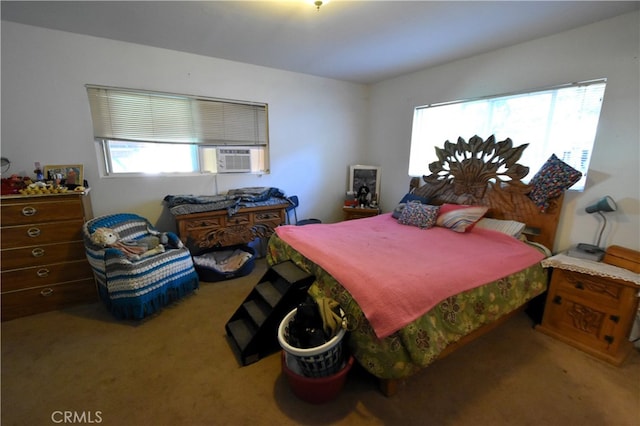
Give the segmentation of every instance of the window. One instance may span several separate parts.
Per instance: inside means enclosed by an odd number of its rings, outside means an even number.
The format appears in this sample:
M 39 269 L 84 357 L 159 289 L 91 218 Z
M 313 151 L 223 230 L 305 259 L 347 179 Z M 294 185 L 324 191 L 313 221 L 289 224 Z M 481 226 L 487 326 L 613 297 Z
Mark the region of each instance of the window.
M 410 156 L 409 175 L 414 176 L 429 174 L 428 165 L 437 160 L 434 147 L 443 145 L 446 140 L 456 142 L 459 136 L 467 141 L 476 134 L 484 139 L 494 134 L 497 140 L 511 138 L 516 146 L 529 143 L 519 163 L 530 167 L 530 172 L 526 179 L 531 179 L 549 157 L 553 154 L 583 173 L 583 178 L 571 188 L 583 191 L 599 119 L 606 84 L 606 80 L 602 79 L 523 93 L 495 96 L 486 98 L 415 107 L 414 113 Z
M 262 103 L 236 101 L 126 89 L 87 85 L 95 139 L 99 144 L 107 175 L 127 175 L 173 173 L 179 174 L 208 173 L 268 173 L 268 106 Z

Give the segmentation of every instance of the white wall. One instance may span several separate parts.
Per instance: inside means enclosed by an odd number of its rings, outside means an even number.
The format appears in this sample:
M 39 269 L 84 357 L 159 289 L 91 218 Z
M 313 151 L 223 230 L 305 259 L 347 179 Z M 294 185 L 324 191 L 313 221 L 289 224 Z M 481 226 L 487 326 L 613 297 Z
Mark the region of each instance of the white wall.
M 215 183 L 212 177 L 107 179 L 99 177 L 84 83 L 89 83 L 267 102 L 270 108 L 271 174 L 263 176 L 219 176 L 217 185 L 220 192 L 240 186 L 276 186 L 301 197 L 300 217 L 318 217 L 327 222 L 339 220 L 349 163 L 382 165 L 382 207 L 389 212 L 408 189 L 408 164 L 413 106 L 434 102 L 488 95 L 603 77 L 609 80 L 585 193 L 567 193 L 555 249 L 560 251 L 577 242 L 594 242 L 599 223 L 596 216 L 586 214 L 583 208 L 607 193 L 618 202 L 619 211 L 608 215 L 613 225 L 605 235 L 605 243 L 640 249 L 639 128 L 639 16 L 636 12 L 560 34 L 381 82 L 370 87 L 193 55 L 27 26 L 2 21 L 2 154 L 13 161 L 11 172 L 32 175 L 34 160 L 47 164 L 84 164 L 96 215 L 127 210 L 137 212 L 167 228 L 171 221 L 160 202 L 166 194 L 214 194 Z
M 407 176 L 413 108 L 418 105 L 490 95 L 605 77 L 608 81 L 596 140 L 585 192 L 569 191 L 566 195 L 555 250 L 563 250 L 578 242 L 594 243 L 600 222 L 597 216 L 587 214 L 583 209 L 605 195 L 611 195 L 618 203 L 618 211 L 607 215 L 611 226 L 604 235 L 602 245 L 616 244 L 640 250 L 640 140 L 639 121 L 640 117 L 639 14 L 635 12 L 570 31 L 436 67 L 376 84 L 371 88 L 370 147 L 369 155 L 382 166 L 382 183 L 381 196 L 384 210 L 389 211 L 407 190 L 409 180 Z M 517 145 L 531 141 L 513 141 Z M 461 135 L 466 139 L 474 135 Z
M 2 155 L 12 161 L 10 173 L 33 176 L 34 162 L 45 164 L 84 164 L 85 177 L 89 182 L 95 215 L 129 211 L 141 214 L 163 229 L 172 229 L 173 220 L 161 203 L 164 196 L 170 194 L 215 194 L 216 183 L 213 176 L 173 177 L 103 178 L 99 174 L 85 84 L 95 84 L 264 102 L 269 104 L 271 156 L 271 174 L 256 176 L 224 175 L 217 177 L 218 192 L 245 186 L 273 186 L 300 197 L 299 218 L 316 217 L 328 222 L 341 220 L 341 207 L 348 182 L 348 165 L 362 162 L 359 156 L 364 138 L 368 100 L 365 86 L 184 53 L 51 30 L 2 21 Z

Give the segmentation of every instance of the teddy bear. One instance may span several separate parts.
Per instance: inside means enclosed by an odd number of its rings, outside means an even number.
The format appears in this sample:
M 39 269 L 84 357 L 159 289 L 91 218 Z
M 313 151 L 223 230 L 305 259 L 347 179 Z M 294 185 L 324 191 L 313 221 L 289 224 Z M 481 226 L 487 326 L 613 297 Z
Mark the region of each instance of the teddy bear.
M 104 247 L 109 247 L 116 248 L 123 252 L 130 260 L 139 260 L 165 251 L 163 240 L 166 242 L 166 236 L 161 234 L 144 237 L 134 241 L 121 241 L 117 232 L 109 228 L 102 227 L 95 230 L 91 235 L 91 241 L 95 244 Z

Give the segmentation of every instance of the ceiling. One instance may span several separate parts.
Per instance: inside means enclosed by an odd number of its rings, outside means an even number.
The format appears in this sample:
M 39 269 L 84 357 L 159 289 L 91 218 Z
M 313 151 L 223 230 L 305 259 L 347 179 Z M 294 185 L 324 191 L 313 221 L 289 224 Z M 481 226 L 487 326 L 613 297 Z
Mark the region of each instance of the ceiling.
M 639 9 L 639 1 L 495 1 L 332 1 L 317 10 L 308 0 L 293 1 L 1 1 L 1 16 L 3 20 L 163 48 L 364 84 L 373 83 L 407 73 L 560 32 Z

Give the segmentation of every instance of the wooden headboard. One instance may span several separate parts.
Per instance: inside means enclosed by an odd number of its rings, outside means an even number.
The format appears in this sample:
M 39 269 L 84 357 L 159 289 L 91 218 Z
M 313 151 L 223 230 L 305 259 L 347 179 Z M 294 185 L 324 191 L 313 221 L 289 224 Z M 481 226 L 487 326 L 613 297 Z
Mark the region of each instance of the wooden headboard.
M 551 200 L 546 211 L 542 212 L 527 195 L 532 188 L 521 180 L 528 174 L 529 168 L 517 163 L 528 143 L 515 147 L 509 138 L 498 142 L 493 135 L 486 140 L 474 135 L 468 142 L 461 138 L 455 143 L 446 141 L 443 148 L 435 148 L 438 160 L 429 165 L 430 175 L 423 176 L 424 185 L 420 186 L 420 178 L 412 178 L 410 185 L 410 192 L 429 199 L 429 204 L 439 205 L 445 203 L 484 205 L 489 207 L 486 217 L 514 220 L 525 223 L 528 227 L 525 231 L 528 239 L 543 244 L 553 251 L 557 227 L 562 205 L 563 195 Z

